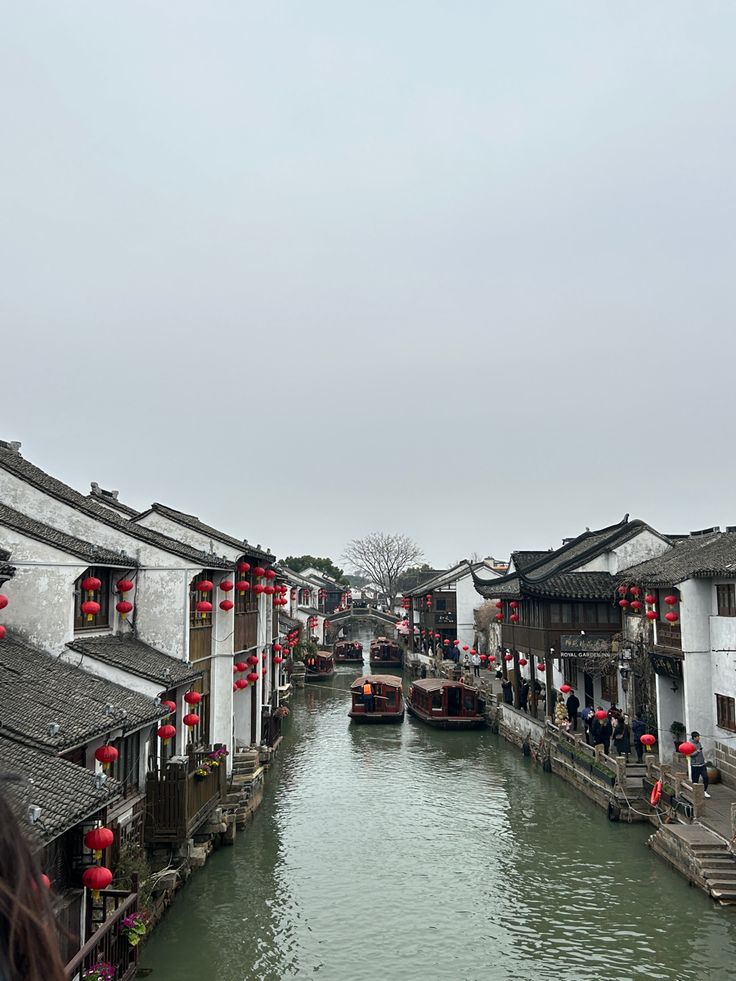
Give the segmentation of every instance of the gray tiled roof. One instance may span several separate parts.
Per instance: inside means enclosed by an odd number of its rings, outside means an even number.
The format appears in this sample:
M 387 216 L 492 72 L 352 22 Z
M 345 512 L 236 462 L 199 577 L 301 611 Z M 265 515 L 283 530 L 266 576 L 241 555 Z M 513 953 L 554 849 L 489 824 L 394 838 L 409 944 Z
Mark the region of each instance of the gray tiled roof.
M 167 713 L 152 700 L 117 684 L 100 678 L 26 644 L 9 631 L 0 645 L 0 726 L 4 735 L 58 752 L 85 743 L 114 729 L 123 727 L 131 731 L 153 722 Z M 53 736 L 48 729 L 53 722 L 59 725 L 59 733 Z M 109 715 L 105 710 L 106 705 L 112 705 Z
M 511 553 L 511 557 L 515 570 L 522 570 L 531 565 L 535 564 L 545 557 L 549 556 L 551 550 L 518 550 Z
M 231 562 L 215 555 L 210 555 L 186 545 L 173 538 L 134 523 L 91 498 L 83 495 L 24 459 L 18 450 L 13 448 L 10 443 L 0 440 L 0 467 L 47 494 L 111 527 L 115 528 L 132 538 L 143 541 L 164 551 L 178 556 L 202 568 L 231 568 Z
M 294 619 L 281 611 L 278 616 L 279 618 L 279 629 L 280 633 L 288 633 L 302 625 L 301 621 Z
M 139 512 L 134 508 L 124 503 L 117 498 L 118 491 L 109 491 L 102 488 L 95 482 L 91 482 L 91 492 L 87 497 L 111 507 L 128 517 L 135 517 Z
M 118 552 L 88 542 L 62 532 L 0 503 L 0 525 L 14 530 L 25 536 L 49 545 L 61 551 L 79 558 L 91 565 L 111 565 L 127 568 L 138 567 L 138 561 L 122 551 Z
M 120 794 L 120 783 L 109 778 L 100 789 L 95 786 L 95 772 L 30 746 L 20 744 L 0 735 L 0 789 L 17 815 L 21 829 L 35 846 L 45 844 L 80 822 L 89 818 Z M 41 807 L 40 820 L 32 826 L 28 819 L 28 809 L 31 804 Z
M 194 530 L 207 537 L 240 550 L 243 554 L 247 554 L 266 561 L 273 561 L 273 557 L 270 553 L 204 523 L 198 517 L 174 509 L 155 501 L 149 510 L 145 511 L 138 515 L 132 520 L 136 521 L 152 512 L 158 513 L 176 523 Z
M 715 532 L 708 534 L 691 536 L 684 540 L 677 541 L 673 548 L 659 556 L 624 571 L 618 578 L 617 583 L 637 584 L 653 586 L 673 586 L 690 578 L 736 578 L 736 532 Z
M 161 685 L 163 689 L 188 683 L 199 677 L 201 673 L 194 669 L 187 663 L 169 656 L 131 636 L 110 635 L 91 637 L 81 637 L 67 644 L 70 649 Z

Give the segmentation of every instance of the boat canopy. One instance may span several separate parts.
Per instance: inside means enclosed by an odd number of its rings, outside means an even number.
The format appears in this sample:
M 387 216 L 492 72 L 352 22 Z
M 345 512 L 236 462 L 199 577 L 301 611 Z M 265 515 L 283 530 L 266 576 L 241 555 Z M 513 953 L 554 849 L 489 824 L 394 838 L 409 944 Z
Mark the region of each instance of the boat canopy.
M 401 678 L 397 676 L 380 674 L 382 675 L 365 675 L 355 680 L 351 686 L 351 690 L 358 690 L 366 683 L 387 685 L 391 687 L 401 688 L 403 683 Z

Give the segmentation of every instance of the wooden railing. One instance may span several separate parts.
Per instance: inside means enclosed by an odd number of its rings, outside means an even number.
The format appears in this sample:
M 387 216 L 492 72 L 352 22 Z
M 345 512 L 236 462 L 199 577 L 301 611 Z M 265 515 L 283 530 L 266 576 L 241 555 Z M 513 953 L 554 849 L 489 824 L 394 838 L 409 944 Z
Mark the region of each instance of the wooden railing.
M 184 841 L 199 827 L 224 796 L 226 791 L 226 766 L 224 761 L 205 775 L 199 776 L 196 771 L 208 757 L 206 752 L 192 752 L 186 759 L 168 762 L 163 768 L 148 773 L 146 783 L 148 816 L 146 823 L 146 840 L 151 843 L 172 843 Z
M 66 966 L 65 973 L 70 981 L 82 977 L 93 965 L 101 962 L 112 965 L 116 970 L 115 981 L 129 981 L 136 975 L 138 960 L 138 946 L 131 946 L 126 936 L 120 931 L 123 919 L 138 911 L 138 893 L 116 890 L 108 890 L 101 893 L 99 904 L 89 905 L 92 923 L 89 938 L 83 946 Z
M 560 728 L 548 720 L 545 729 L 555 745 L 555 750 L 570 761 L 574 768 L 579 770 L 594 779 L 612 788 L 618 783 L 625 787 L 626 773 L 626 763 L 624 757 L 612 757 L 604 753 L 602 748 L 589 746 L 582 738 L 577 738 L 567 731 Z
M 643 782 L 645 794 L 648 797 L 657 781 L 661 780 L 662 784 L 661 795 L 658 803 L 660 809 L 668 809 L 679 814 L 689 820 L 702 816 L 705 810 L 704 785 L 700 783 L 694 784 L 688 779 L 687 772 L 674 766 L 658 762 L 652 758 L 646 758 L 647 774 Z

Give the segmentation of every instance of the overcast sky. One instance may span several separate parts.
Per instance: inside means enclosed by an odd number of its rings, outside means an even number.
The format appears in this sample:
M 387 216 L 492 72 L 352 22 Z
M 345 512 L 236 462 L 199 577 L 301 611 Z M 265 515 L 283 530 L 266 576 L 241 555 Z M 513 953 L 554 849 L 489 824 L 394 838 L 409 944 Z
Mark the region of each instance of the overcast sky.
M 669 532 L 736 522 L 734 428 L 736 3 L 725 2 L 593 0 L 380 0 L 371 4 L 331 0 L 175 0 L 5 2 L 0 37 L 0 322 L 2 326 L 2 437 L 22 440 L 24 456 L 83 490 L 94 479 L 138 508 L 158 500 L 270 547 L 278 554 L 309 552 L 339 557 L 347 540 L 373 530 L 398 530 L 414 536 L 436 566 L 473 552 L 504 557 L 515 547 L 544 547 L 630 512 Z

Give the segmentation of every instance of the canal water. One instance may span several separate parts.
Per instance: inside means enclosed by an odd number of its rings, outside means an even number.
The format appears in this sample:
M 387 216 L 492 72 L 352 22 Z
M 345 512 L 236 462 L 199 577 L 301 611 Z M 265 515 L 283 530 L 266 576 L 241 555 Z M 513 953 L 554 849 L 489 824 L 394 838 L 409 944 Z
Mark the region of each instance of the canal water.
M 650 826 L 608 823 L 604 813 L 490 732 L 437 732 L 408 717 L 402 726 L 350 726 L 347 690 L 358 672 L 343 666 L 328 687 L 314 685 L 293 694 L 280 755 L 269 777 L 264 804 L 234 847 L 221 849 L 190 880 L 143 952 L 142 964 L 153 981 L 248 981 L 252 979 L 311 978 L 333 981 L 385 979 L 455 981 L 680 981 L 736 978 L 736 911 L 716 907 L 645 848 Z

